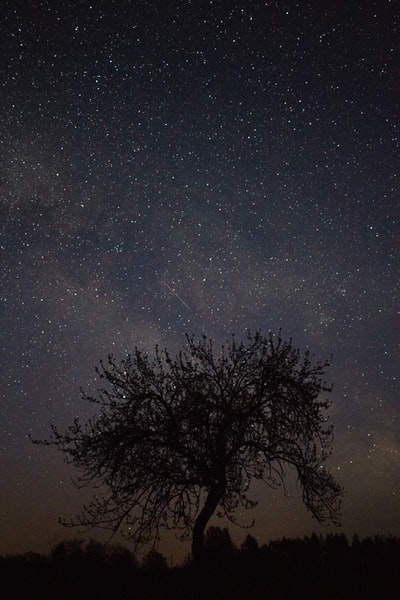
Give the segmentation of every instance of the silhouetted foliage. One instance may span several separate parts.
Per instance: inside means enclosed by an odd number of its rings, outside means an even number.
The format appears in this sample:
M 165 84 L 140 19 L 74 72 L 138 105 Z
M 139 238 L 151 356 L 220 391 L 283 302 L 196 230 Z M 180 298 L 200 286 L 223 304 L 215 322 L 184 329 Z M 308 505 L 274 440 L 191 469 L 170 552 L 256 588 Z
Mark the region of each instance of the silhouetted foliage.
M 94 398 L 83 393 L 83 399 L 98 406 L 98 414 L 83 425 L 78 419 L 63 433 L 53 426 L 53 437 L 40 443 L 58 447 L 69 462 L 81 471 L 79 486 L 95 485 L 97 492 L 92 501 L 71 525 L 107 528 L 113 532 L 122 529 L 125 536 L 139 546 L 158 539 L 161 527 L 174 528 L 181 538 L 192 538 L 192 553 L 197 558 L 204 554 L 204 531 L 214 511 L 237 524 L 238 508 L 252 509 L 256 503 L 248 496 L 251 480 L 260 480 L 272 488 L 283 484 L 286 466 L 292 467 L 297 473 L 306 507 L 320 521 L 337 519 L 342 490 L 324 466 L 331 449 L 332 428 L 326 425 L 327 400 L 319 398 L 321 393 L 330 391 L 322 379 L 329 362 L 313 364 L 308 350 L 303 354 L 279 336 L 255 333 L 239 344 L 234 337 L 216 354 L 211 340 L 187 337 L 187 344 L 175 359 L 165 350 L 156 349 L 154 359 L 138 349 L 119 364 L 110 354 L 106 363 L 101 362 L 97 372 L 107 385 Z
M 153 549 L 144 557 L 142 565 L 145 570 L 149 571 L 153 574 L 159 574 L 165 572 L 167 569 L 167 561 L 164 555 L 154 549 Z
M 215 562 L 223 558 L 225 559 L 231 557 L 236 549 L 233 543 L 228 529 L 215 526 L 211 526 L 206 530 L 205 543 L 206 556 L 212 561 Z
M 62 598 L 88 598 L 92 597 L 101 598 L 107 598 L 111 595 L 116 598 L 123 597 L 127 590 L 133 588 L 133 579 L 139 568 L 134 558 L 127 548 L 114 544 L 104 545 L 92 539 L 86 544 L 80 539 L 64 540 L 51 550 L 50 588 L 58 591 L 53 597 Z
M 181 567 L 169 568 L 163 555 L 153 550 L 148 553 L 140 566 L 128 550 L 122 546 L 104 545 L 91 541 L 86 544 L 78 540 L 62 542 L 46 556 L 30 553 L 19 556 L 0 557 L 0 597 L 4 600 L 65 600 L 102 599 L 125 600 L 147 600 L 151 599 L 180 600 L 226 599 L 233 600 L 278 600 L 292 598 L 347 600 L 358 598 L 365 600 L 392 600 L 397 597 L 400 586 L 400 538 L 380 537 L 354 540 L 350 545 L 344 535 L 311 536 L 300 539 L 281 539 L 259 547 L 251 541 L 242 545 L 240 551 L 233 546 L 228 531 L 217 527 L 211 529 L 206 538 L 216 551 L 210 563 L 194 561 Z M 334 546 L 336 552 L 327 551 Z
M 258 542 L 257 541 L 254 537 L 249 534 L 248 534 L 245 539 L 243 543 L 241 544 L 241 548 L 242 552 L 244 552 L 255 553 L 259 548 Z

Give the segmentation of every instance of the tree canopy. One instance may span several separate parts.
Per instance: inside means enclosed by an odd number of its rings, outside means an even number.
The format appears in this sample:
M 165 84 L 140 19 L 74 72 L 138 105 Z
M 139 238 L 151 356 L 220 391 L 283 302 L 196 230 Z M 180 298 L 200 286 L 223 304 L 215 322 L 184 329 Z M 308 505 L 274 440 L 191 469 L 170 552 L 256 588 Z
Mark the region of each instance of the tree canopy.
M 250 497 L 251 480 L 260 480 L 273 488 L 283 484 L 287 465 L 296 471 L 305 505 L 318 521 L 337 521 L 342 490 L 324 464 L 331 451 L 333 430 L 327 423 L 326 411 L 331 403 L 321 393 L 331 391 L 324 381 L 324 373 L 330 362 L 315 362 L 308 351 L 302 353 L 279 335 L 256 333 L 239 342 L 234 337 L 216 351 L 212 341 L 204 335 L 200 340 L 187 335 L 187 342 L 176 357 L 157 347 L 153 356 L 137 348 L 120 363 L 112 355 L 95 370 L 106 385 L 94 396 L 81 393 L 84 400 L 97 405 L 98 413 L 84 424 L 78 418 L 63 433 L 52 425 L 52 437 L 39 443 L 56 446 L 64 453 L 66 461 L 80 470 L 78 485 L 96 487 L 96 494 L 71 525 L 106 528 L 114 532 L 119 530 L 137 546 L 158 540 L 162 527 L 173 528 L 181 539 L 192 538 L 192 551 L 195 558 L 201 556 L 204 548 L 204 530 L 212 515 L 224 516 L 237 524 L 238 507 L 251 508 L 257 503 Z

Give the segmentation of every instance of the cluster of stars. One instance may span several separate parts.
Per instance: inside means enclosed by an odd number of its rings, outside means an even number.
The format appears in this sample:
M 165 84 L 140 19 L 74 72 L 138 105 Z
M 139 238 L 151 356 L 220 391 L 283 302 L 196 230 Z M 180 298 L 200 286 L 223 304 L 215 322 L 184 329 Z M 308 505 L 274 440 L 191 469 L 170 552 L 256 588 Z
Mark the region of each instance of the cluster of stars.
M 37 513 L 50 487 L 67 478 L 59 461 L 35 453 L 26 435 L 30 432 L 47 433 L 51 422 L 68 424 L 77 415 L 85 417 L 87 409 L 79 402 L 79 386 L 94 386 L 94 366 L 111 351 L 121 358 L 136 345 L 151 350 L 156 343 L 177 350 L 187 334 L 206 334 L 218 340 L 256 328 L 279 330 L 301 347 L 309 347 L 323 359 L 333 353 L 334 410 L 338 447 L 333 464 L 349 494 L 343 525 L 357 530 L 357 513 L 363 506 L 356 489 L 361 479 L 370 498 L 395 497 L 398 481 L 393 471 L 399 450 L 396 428 L 399 246 L 398 241 L 398 102 L 397 93 L 399 10 L 390 0 L 342 6 L 308 2 L 286 7 L 277 2 L 241 3 L 219 0 L 206 2 L 139 3 L 96 2 L 64 7 L 42 1 L 35 9 L 7 6 L 2 38 L 4 70 L 0 84 L 4 96 L 1 106 L 2 284 L 3 443 L 6 476 L 25 478 L 27 488 L 35 488 L 35 473 L 46 471 L 46 485 L 31 495 L 38 536 L 53 525 Z M 13 540 L 8 493 L 1 504 L 6 544 L 19 550 L 25 542 Z M 49 515 L 67 511 L 58 503 L 45 500 Z M 303 532 L 284 530 L 285 516 L 278 513 L 282 536 Z M 392 500 L 386 505 L 393 524 L 398 517 Z M 370 528 L 380 528 L 379 514 L 373 514 Z M 280 535 L 278 530 L 260 532 L 265 536 Z M 373 477 L 382 470 L 377 490 Z

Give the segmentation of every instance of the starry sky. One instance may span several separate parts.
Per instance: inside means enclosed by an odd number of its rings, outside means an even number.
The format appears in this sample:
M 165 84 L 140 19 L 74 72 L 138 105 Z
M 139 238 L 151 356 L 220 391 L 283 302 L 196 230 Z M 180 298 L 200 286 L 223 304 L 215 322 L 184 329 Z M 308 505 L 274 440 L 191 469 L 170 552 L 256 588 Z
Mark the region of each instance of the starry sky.
M 330 416 L 336 432 L 330 467 L 345 490 L 342 531 L 349 535 L 400 534 L 399 336 L 400 210 L 399 194 L 400 6 L 397 0 L 336 1 L 154 0 L 39 1 L 3 0 L 0 11 L 1 366 L 0 439 L 0 554 L 48 550 L 53 544 L 74 534 L 57 524 L 58 515 L 74 515 L 86 497 L 71 484 L 72 473 L 55 449 L 34 446 L 27 436 L 47 437 L 51 422 L 66 427 L 76 417 L 87 418 L 90 410 L 80 399 L 80 385 L 88 392 L 96 388 L 95 365 L 110 352 L 121 359 L 135 346 L 152 351 L 156 343 L 177 351 L 186 333 L 213 337 L 218 342 L 248 329 L 279 330 L 299 348 L 309 347 L 319 358 L 335 357 L 327 378 L 334 383 Z M 288 496 L 256 487 L 256 526 L 252 532 L 261 543 L 284 536 L 293 537 L 321 530 L 302 505 L 295 483 L 288 486 Z M 179 554 L 178 544 L 171 541 L 166 553 Z M 242 540 L 248 531 L 232 531 L 234 539 Z

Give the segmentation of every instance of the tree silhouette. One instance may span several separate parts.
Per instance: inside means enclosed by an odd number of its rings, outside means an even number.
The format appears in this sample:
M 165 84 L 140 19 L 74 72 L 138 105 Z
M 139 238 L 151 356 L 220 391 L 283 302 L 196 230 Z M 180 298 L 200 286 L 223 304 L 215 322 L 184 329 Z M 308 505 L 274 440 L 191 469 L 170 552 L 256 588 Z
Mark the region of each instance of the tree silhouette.
M 231 538 L 228 528 L 222 528 L 218 526 L 209 526 L 205 533 L 205 545 L 207 556 L 211 558 L 213 562 L 223 559 L 231 557 L 235 550 L 235 546 Z
M 248 534 L 243 542 L 242 541 L 241 548 L 242 552 L 255 553 L 259 548 L 258 542 L 257 542 L 256 538 L 255 538 L 249 534 Z
M 106 385 L 95 398 L 82 393 L 83 399 L 98 406 L 98 414 L 83 425 L 78 419 L 63 433 L 53 426 L 51 439 L 35 442 L 58 447 L 64 453 L 67 462 L 80 469 L 79 486 L 95 486 L 96 494 L 75 521 L 63 524 L 106 528 L 114 532 L 119 530 L 138 546 L 159 540 L 161 527 L 174 528 L 179 538 L 192 538 L 193 558 L 203 556 L 205 527 L 215 512 L 237 524 L 236 514 L 238 507 L 251 508 L 257 504 L 248 496 L 251 480 L 261 480 L 272 488 L 283 484 L 287 464 L 296 470 L 306 508 L 320 521 L 337 520 L 342 490 L 324 466 L 332 445 L 332 427 L 327 426 L 325 412 L 330 403 L 319 395 L 330 390 L 322 380 L 329 362 L 312 364 L 312 358 L 308 351 L 302 354 L 279 335 L 257 333 L 248 335 L 244 342 L 237 342 L 234 337 L 216 352 L 212 341 L 204 335 L 200 340 L 187 336 L 187 343 L 176 357 L 156 347 L 154 358 L 138 349 L 119 364 L 112 355 L 95 370 Z

